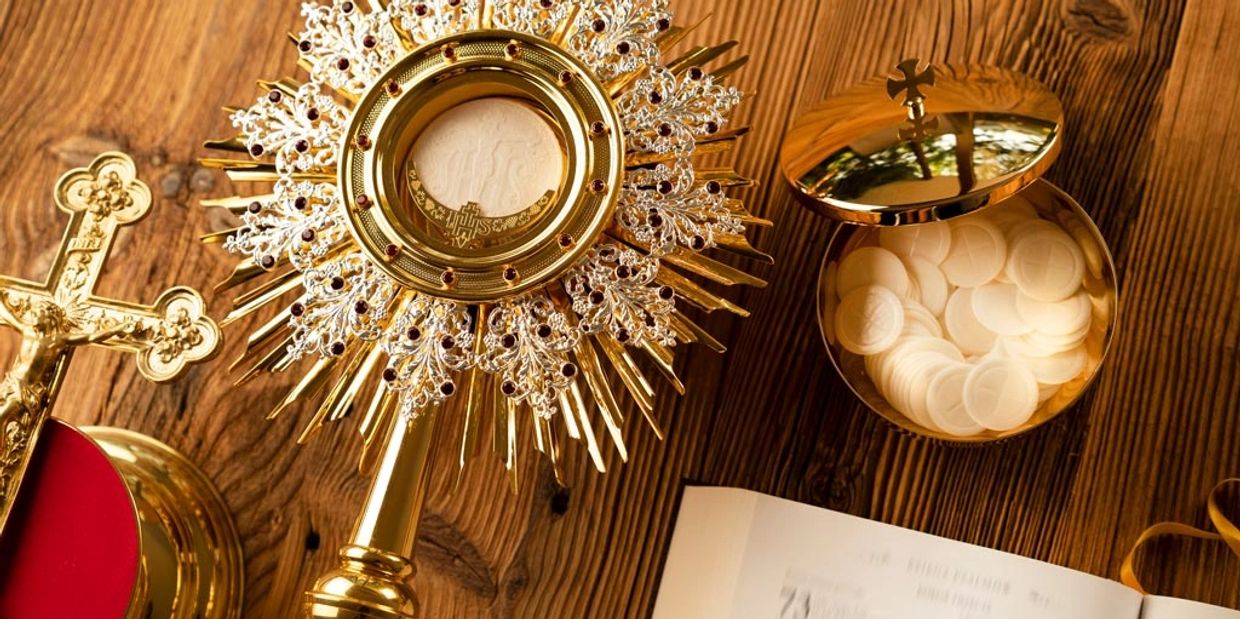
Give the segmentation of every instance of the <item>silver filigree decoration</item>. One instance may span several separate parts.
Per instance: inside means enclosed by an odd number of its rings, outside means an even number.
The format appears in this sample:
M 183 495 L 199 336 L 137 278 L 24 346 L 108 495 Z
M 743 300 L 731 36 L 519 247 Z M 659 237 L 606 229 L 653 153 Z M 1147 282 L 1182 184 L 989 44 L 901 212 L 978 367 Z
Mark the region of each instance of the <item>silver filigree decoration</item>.
M 529 34 L 544 38 L 550 37 L 564 21 L 574 4 L 581 4 L 581 0 L 499 0 L 494 3 L 492 22 L 495 27 Z
M 411 300 L 405 308 L 395 317 L 384 338 L 383 348 L 389 357 L 389 365 L 383 376 L 390 388 L 400 393 L 399 407 L 402 414 L 412 419 L 430 404 L 441 401 L 454 394 L 457 389 L 450 373 L 472 366 L 474 361 L 471 355 L 473 345 L 472 320 L 464 306 L 445 300 L 419 295 Z
M 333 167 L 336 161 L 338 140 L 348 119 L 348 112 L 339 105 L 315 83 L 309 83 L 300 87 L 293 97 L 275 89 L 262 97 L 252 108 L 236 111 L 231 118 L 232 124 L 237 128 L 251 154 L 256 158 L 274 152 L 277 170 L 282 174 Z
M 591 68 L 600 80 L 607 82 L 621 76 L 658 63 L 661 54 L 655 39 L 664 27 L 670 25 L 671 14 L 667 11 L 667 0 L 653 0 L 641 2 L 614 2 L 607 0 L 591 0 L 578 16 L 575 32 L 568 41 L 569 49 Z
M 306 29 L 299 38 L 299 48 L 302 58 L 309 62 L 311 78 L 317 82 L 323 82 L 336 89 L 355 94 L 363 93 L 405 50 L 390 24 L 392 17 L 386 11 L 366 12 L 359 10 L 355 2 L 347 0 L 335 0 L 330 6 L 308 3 L 303 4 L 302 13 L 306 20 Z
M 617 100 L 617 106 L 624 118 L 629 148 L 644 152 L 688 156 L 694 149 L 697 139 L 706 138 L 724 128 L 731 113 L 742 97 L 736 88 L 717 85 L 712 76 L 699 69 L 692 68 L 679 78 L 664 67 L 652 68 L 649 76 L 636 81 L 633 87 Z
M 654 284 L 659 268 L 658 261 L 633 250 L 612 245 L 602 245 L 590 250 L 583 264 L 574 269 L 565 280 L 565 287 L 572 300 L 572 310 L 578 315 L 582 331 L 592 334 L 607 333 L 623 344 L 637 346 L 648 340 L 669 347 L 676 343 L 670 324 L 671 313 L 674 309 L 674 294 L 671 288 Z
M 532 295 L 501 303 L 488 316 L 483 355 L 477 362 L 483 370 L 502 377 L 501 392 L 515 401 L 527 403 L 540 417 L 550 417 L 557 409 L 557 397 L 569 386 L 579 369 L 569 361 L 568 354 L 576 345 L 581 333 L 572 327 L 565 316 L 544 296 Z
M 658 165 L 629 172 L 615 217 L 621 227 L 631 232 L 639 243 L 649 248 L 650 253 L 656 257 L 665 255 L 680 246 L 696 251 L 717 247 L 717 236 L 721 234 L 738 235 L 744 233 L 744 225 L 740 218 L 728 208 L 722 185 L 717 182 L 697 183 L 694 178 L 693 167 L 680 159 L 675 165 Z
M 286 255 L 296 270 L 305 271 L 326 256 L 332 247 L 346 238 L 348 234 L 338 207 L 336 185 L 284 179 L 277 183 L 274 201 L 256 202 L 241 216 L 244 227 L 224 242 L 225 249 L 250 256 L 257 265 L 270 263 L 280 256 Z
M 294 309 L 291 324 L 295 333 L 289 351 L 297 358 L 313 353 L 326 356 L 340 356 L 350 340 L 374 341 L 380 337 L 397 288 L 393 281 L 360 252 L 354 252 L 306 271 L 303 277 L 305 293 Z
M 477 20 L 478 10 L 478 0 L 393 0 L 388 9 L 398 27 L 416 45 L 422 45 L 439 38 L 465 31 Z

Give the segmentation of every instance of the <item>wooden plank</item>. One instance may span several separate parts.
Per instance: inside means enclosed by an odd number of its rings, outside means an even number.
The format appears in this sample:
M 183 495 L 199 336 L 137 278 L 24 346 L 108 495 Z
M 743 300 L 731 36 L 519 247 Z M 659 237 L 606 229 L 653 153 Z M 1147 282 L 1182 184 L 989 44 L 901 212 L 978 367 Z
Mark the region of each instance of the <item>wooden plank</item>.
M 1130 361 L 1125 367 L 1110 366 L 1096 392 L 1095 415 L 1100 418 L 1081 454 L 1080 472 L 1073 481 L 1072 495 L 1091 499 L 1072 502 L 1059 526 L 1060 531 L 1114 531 L 1120 541 L 1154 521 L 1173 520 L 1206 526 L 1205 495 L 1222 478 L 1240 471 L 1240 440 L 1237 436 L 1237 412 L 1240 408 L 1240 360 L 1236 345 L 1240 337 L 1240 226 L 1240 158 L 1224 154 L 1240 132 L 1240 52 L 1240 6 L 1234 2 L 1189 1 L 1158 114 L 1148 135 L 1151 155 L 1139 201 L 1128 206 L 1135 211 L 1124 248 L 1123 327 L 1114 350 L 1117 359 Z M 1240 605 L 1240 591 L 1224 582 L 1223 574 L 1235 575 L 1238 562 L 1203 544 L 1171 543 L 1158 546 L 1148 559 L 1163 568 L 1146 570 L 1152 588 L 1221 604 Z M 1055 559 L 1074 564 L 1117 566 L 1125 548 L 1105 538 L 1078 535 L 1062 536 L 1053 544 Z
M 522 444 L 522 494 L 511 496 L 495 457 L 477 458 L 454 495 L 455 442 L 441 442 L 419 544 L 415 585 L 428 612 L 445 617 L 645 617 L 651 608 L 682 480 L 737 485 L 1051 561 L 1113 578 L 1120 558 L 1143 526 L 1168 517 L 1203 524 L 1202 499 L 1215 479 L 1240 471 L 1240 368 L 1237 364 L 1240 201 L 1236 200 L 1240 161 L 1229 154 L 1240 135 L 1240 11 L 1235 2 L 1106 0 L 903 1 L 831 0 L 672 0 L 679 24 L 713 15 L 680 48 L 737 39 L 753 59 L 733 82 L 759 95 L 743 104 L 736 123 L 755 127 L 725 163 L 760 183 L 737 194 L 777 227 L 756 232 L 756 245 L 774 253 L 776 267 L 756 266 L 768 289 L 729 291 L 753 319 L 715 313 L 702 324 L 730 345 L 726 356 L 687 346 L 676 351 L 688 396 L 661 388 L 655 409 L 669 436 L 660 443 L 639 423 L 626 430 L 630 465 L 605 450 L 608 475 L 597 475 L 580 445 L 566 448 L 569 489 L 555 488 L 550 469 Z M 814 283 L 830 227 L 797 205 L 777 174 L 777 146 L 796 115 L 822 98 L 914 54 L 935 61 L 995 63 L 1029 72 L 1061 95 L 1067 111 L 1066 148 L 1050 176 L 1092 212 L 1113 247 L 1123 280 L 1124 308 L 1120 336 L 1100 383 L 1078 409 L 1031 436 L 988 448 L 954 449 L 901 435 L 862 409 L 830 367 L 814 319 Z M 232 195 L 224 176 L 195 166 L 203 139 L 230 134 L 221 106 L 244 104 L 259 95 L 253 80 L 288 75 L 296 63 L 283 33 L 299 30 L 298 3 L 225 0 L 98 2 L 0 2 L 0 134 L 12 155 L 0 161 L 0 272 L 31 277 L 45 272 L 63 222 L 48 196 L 58 174 L 108 148 L 128 148 L 158 197 L 151 219 L 120 241 L 123 275 L 104 276 L 101 293 L 133 297 L 177 282 L 203 289 L 228 276 L 232 262 L 196 236 L 223 226 L 225 214 L 186 206 L 204 198 Z M 366 484 L 353 471 L 360 443 L 350 418 L 324 429 L 307 447 L 293 446 L 309 406 L 268 423 L 262 418 L 296 380 L 284 375 L 232 389 L 222 370 L 266 316 L 253 316 L 236 325 L 219 360 L 169 387 L 146 384 L 128 360 L 85 350 L 78 356 L 58 414 L 72 422 L 122 425 L 162 438 L 197 461 L 220 486 L 245 539 L 247 617 L 298 607 L 301 589 L 331 564 L 353 521 Z M 1240 607 L 1239 563 L 1195 544 L 1158 544 L 1150 582 L 1168 592 Z M 0 331 L 0 358 L 14 353 L 12 335 Z M 222 295 L 209 299 L 216 317 L 229 309 Z M 447 419 L 441 431 L 455 437 L 460 419 Z

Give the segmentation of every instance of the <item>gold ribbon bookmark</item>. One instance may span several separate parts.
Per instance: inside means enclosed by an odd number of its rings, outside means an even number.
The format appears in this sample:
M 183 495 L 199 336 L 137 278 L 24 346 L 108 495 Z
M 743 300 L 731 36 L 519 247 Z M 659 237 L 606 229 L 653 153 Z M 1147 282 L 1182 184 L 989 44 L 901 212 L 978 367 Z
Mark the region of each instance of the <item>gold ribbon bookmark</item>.
M 1121 566 L 1121 582 L 1143 594 L 1149 594 L 1140 583 L 1135 570 L 1136 558 L 1145 545 L 1152 539 L 1169 535 L 1224 542 L 1240 558 L 1240 528 L 1224 514 L 1219 505 L 1219 499 L 1229 487 L 1240 487 L 1240 478 L 1231 478 L 1221 482 L 1210 492 L 1207 503 L 1207 511 L 1210 520 L 1217 533 L 1174 522 L 1166 522 L 1155 524 L 1144 531 L 1139 537 L 1133 548 L 1125 558 Z

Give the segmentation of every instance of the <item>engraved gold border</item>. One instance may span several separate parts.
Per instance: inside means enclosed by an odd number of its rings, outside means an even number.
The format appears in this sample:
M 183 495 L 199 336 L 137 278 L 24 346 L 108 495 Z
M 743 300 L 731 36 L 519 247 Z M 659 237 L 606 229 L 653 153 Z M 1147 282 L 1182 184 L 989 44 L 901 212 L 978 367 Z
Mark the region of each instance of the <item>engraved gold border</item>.
M 533 290 L 562 275 L 592 247 L 611 221 L 618 200 L 625 162 L 625 148 L 619 116 L 607 91 L 575 57 L 541 39 L 510 32 L 482 31 L 459 34 L 420 48 L 402 59 L 362 98 L 348 130 L 347 145 L 337 172 L 351 231 L 362 250 L 399 283 L 417 291 L 459 301 L 487 302 Z M 543 220 L 515 242 L 489 250 L 447 251 L 434 247 L 402 221 L 399 187 L 403 179 L 401 162 L 389 160 L 407 153 L 404 147 L 435 114 L 458 103 L 483 97 L 517 95 L 538 106 L 561 136 L 566 158 L 565 182 Z M 505 56 L 504 48 L 514 40 L 523 51 L 515 58 Z M 602 121 L 610 130 L 601 135 L 592 134 L 590 126 Z M 384 86 L 390 81 L 400 84 L 400 94 L 393 97 Z M 566 247 L 555 240 L 566 233 L 576 241 Z M 394 258 L 386 253 L 389 245 L 399 246 L 400 254 Z M 509 268 L 521 274 L 516 281 L 503 277 Z M 446 270 L 455 274 L 449 285 L 441 277 Z M 590 185 L 602 180 L 602 192 Z

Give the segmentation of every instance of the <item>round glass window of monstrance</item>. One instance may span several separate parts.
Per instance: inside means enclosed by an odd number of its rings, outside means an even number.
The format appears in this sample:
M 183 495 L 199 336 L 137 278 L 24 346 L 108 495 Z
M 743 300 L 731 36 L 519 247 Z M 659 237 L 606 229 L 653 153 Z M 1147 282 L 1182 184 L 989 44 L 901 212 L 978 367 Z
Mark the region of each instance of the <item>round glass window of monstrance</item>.
M 518 241 L 550 214 L 564 179 L 566 165 L 561 136 L 539 109 L 518 98 L 488 97 L 457 104 L 430 121 L 416 138 L 404 162 L 404 213 L 440 250 L 451 253 L 494 252 Z

